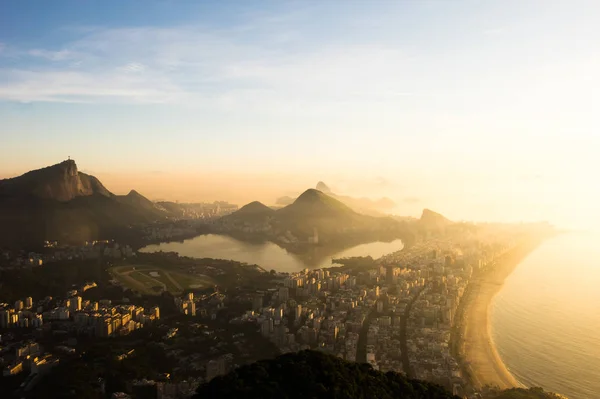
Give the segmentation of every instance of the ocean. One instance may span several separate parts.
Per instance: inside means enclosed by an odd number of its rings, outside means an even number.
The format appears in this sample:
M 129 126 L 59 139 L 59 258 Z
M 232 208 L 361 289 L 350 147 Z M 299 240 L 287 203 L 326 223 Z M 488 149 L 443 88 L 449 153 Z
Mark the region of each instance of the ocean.
M 502 360 L 518 381 L 529 387 L 540 386 L 547 390 L 565 395 L 571 399 L 600 399 L 600 235 L 581 233 L 569 233 L 557 236 L 544 242 L 525 259 L 505 281 L 504 285 L 493 301 L 491 308 L 492 337 Z

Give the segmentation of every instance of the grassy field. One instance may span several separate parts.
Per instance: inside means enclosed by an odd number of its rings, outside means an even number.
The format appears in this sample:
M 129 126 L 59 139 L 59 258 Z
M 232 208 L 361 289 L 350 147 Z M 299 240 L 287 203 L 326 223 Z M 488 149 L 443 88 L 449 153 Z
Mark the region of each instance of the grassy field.
M 209 287 L 215 283 L 207 276 L 196 276 L 178 272 L 155 266 L 141 265 L 127 265 L 125 266 L 116 266 L 109 269 L 110 274 L 125 287 L 148 295 L 158 295 L 164 290 L 176 295 L 181 293 L 186 290 Z

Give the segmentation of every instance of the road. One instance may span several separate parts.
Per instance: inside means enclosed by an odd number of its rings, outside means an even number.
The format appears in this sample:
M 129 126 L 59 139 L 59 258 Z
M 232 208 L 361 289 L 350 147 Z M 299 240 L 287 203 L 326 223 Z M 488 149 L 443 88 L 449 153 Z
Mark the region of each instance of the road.
M 377 317 L 376 306 L 373 306 L 370 311 L 363 324 L 363 326 L 359 335 L 359 338 L 357 346 L 357 350 L 356 361 L 359 363 L 366 363 L 366 358 L 367 350 L 366 348 L 367 344 L 367 340 L 368 330 L 371 323 L 373 319 Z
M 401 354 L 404 374 L 405 373 L 408 377 L 413 378 L 413 373 L 410 367 L 410 363 L 408 355 L 407 338 L 407 327 L 408 321 L 413 304 L 418 299 L 425 287 L 422 287 L 407 305 L 404 314 L 401 318 L 401 330 L 400 334 L 401 348 Z

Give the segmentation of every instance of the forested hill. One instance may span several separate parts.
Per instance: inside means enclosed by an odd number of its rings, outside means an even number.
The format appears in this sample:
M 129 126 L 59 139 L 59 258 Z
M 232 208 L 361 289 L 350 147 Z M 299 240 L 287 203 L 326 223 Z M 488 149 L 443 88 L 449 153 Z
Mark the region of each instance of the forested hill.
M 227 398 L 314 399 L 460 399 L 438 385 L 421 380 L 409 379 L 398 373 L 376 371 L 368 364 L 351 362 L 320 352 L 307 350 L 300 352 L 282 355 L 274 359 L 261 361 L 241 367 L 224 376 L 218 377 L 209 382 L 199 386 L 193 399 Z M 540 388 L 523 389 L 514 388 L 503 391 L 489 391 L 484 394 L 483 399 L 567 399 L 562 396 L 546 392 Z
M 222 398 L 259 398 L 282 399 L 306 398 L 385 399 L 459 399 L 446 391 L 443 387 L 423 381 L 408 379 L 397 373 L 391 372 L 384 373 L 374 370 L 370 365 L 348 362 L 337 357 L 314 351 L 303 351 L 296 353 L 282 355 L 274 359 L 261 361 L 237 369 L 225 376 L 219 377 L 199 387 L 193 399 Z

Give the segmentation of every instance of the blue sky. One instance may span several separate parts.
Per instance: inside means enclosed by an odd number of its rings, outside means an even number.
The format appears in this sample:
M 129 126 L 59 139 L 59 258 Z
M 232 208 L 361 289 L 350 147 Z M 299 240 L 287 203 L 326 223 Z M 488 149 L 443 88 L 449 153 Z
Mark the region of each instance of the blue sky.
M 124 191 L 127 184 L 140 186 L 151 196 L 171 195 L 212 199 L 228 191 L 184 190 L 174 186 L 153 192 L 159 174 L 165 182 L 183 173 L 199 179 L 204 187 L 216 184 L 209 177 L 221 176 L 232 181 L 253 181 L 266 202 L 278 191 L 293 191 L 314 180 L 328 179 L 343 190 L 355 192 L 362 188 L 378 195 L 422 198 L 410 212 L 424 205 L 441 208 L 455 218 L 525 219 L 563 212 L 571 196 L 599 198 L 582 177 L 598 166 L 594 146 L 599 144 L 597 114 L 600 61 L 598 50 L 600 6 L 594 1 L 458 1 L 294 2 L 105 1 L 5 1 L 0 4 L 0 178 L 57 162 L 71 155 L 81 167 L 112 183 L 113 191 Z M 550 205 L 539 208 L 540 198 L 553 198 Z M 116 176 L 127 170 L 127 181 Z

